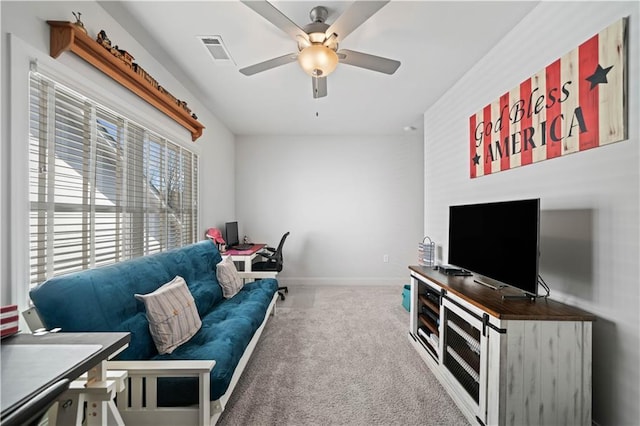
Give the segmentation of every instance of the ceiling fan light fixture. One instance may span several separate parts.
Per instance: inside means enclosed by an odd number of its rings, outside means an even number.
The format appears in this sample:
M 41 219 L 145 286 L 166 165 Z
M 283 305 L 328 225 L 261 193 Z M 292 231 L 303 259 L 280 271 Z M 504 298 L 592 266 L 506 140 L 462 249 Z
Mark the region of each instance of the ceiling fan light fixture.
M 338 63 L 338 57 L 335 51 L 321 44 L 313 44 L 301 50 L 298 55 L 298 61 L 300 65 L 307 74 L 313 77 L 325 77 L 335 70 Z
M 324 32 L 311 32 L 308 34 L 310 42 L 316 44 L 322 44 L 326 39 L 327 38 Z

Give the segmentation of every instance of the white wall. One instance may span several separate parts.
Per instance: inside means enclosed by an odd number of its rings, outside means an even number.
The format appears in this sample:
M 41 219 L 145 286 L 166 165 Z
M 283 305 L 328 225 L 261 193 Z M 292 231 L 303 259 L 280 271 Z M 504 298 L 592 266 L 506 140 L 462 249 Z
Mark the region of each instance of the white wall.
M 291 136 L 279 137 L 238 137 L 236 149 L 236 180 L 237 190 L 236 209 L 241 235 L 247 234 L 253 241 L 265 241 L 275 246 L 284 232 L 292 232 L 285 245 L 285 268 L 278 280 L 288 284 L 402 284 L 408 281 L 407 265 L 416 263 L 418 241 L 422 240 L 423 194 L 422 144 L 421 135 L 379 137 Z M 383 262 L 384 254 L 388 255 L 388 263 Z
M 639 400 L 640 363 L 639 316 L 640 203 L 639 164 L 639 98 L 640 16 L 638 2 L 542 2 L 425 114 L 425 233 L 434 235 L 447 252 L 448 206 L 453 204 L 536 197 L 541 197 L 541 246 L 540 273 L 552 289 L 551 296 L 591 311 L 599 317 L 594 325 L 593 378 L 593 419 L 600 424 L 637 424 L 640 417 Z M 472 114 L 620 18 L 629 15 L 629 140 L 476 179 L 469 179 L 468 122 Z
M 47 73 L 52 73 L 82 92 L 117 111 L 124 111 L 142 123 L 162 130 L 166 136 L 200 155 L 199 179 L 200 183 L 200 233 L 204 239 L 204 231 L 207 227 L 223 224 L 225 218 L 234 215 L 234 137 L 219 120 L 207 111 L 195 95 L 186 90 L 179 80 L 162 66 L 162 58 L 154 58 L 96 2 L 57 2 L 53 1 L 35 2 L 6 2 L 0 2 L 2 23 L 2 155 L 0 161 L 2 192 L 0 232 L 3 236 L 1 276 L 2 289 L 0 296 L 3 304 L 18 303 L 23 307 L 26 300 L 23 290 L 28 283 L 28 167 L 27 163 L 28 133 L 28 97 L 27 86 L 30 60 L 37 59 L 39 69 Z M 176 97 L 186 100 L 205 128 L 203 135 L 194 143 L 187 131 L 151 106 L 73 54 L 66 51 L 56 61 L 49 56 L 49 27 L 46 20 L 74 21 L 71 11 L 81 11 L 83 21 L 90 35 L 102 29 L 106 31 L 112 42 L 129 51 L 144 68 Z M 211 184 L 220 181 L 221 176 L 225 177 L 225 185 Z
M 5 282 L 6 278 L 5 271 L 8 264 L 8 244 L 5 237 L 6 228 L 4 224 L 8 213 L 4 197 L 8 192 L 8 180 L 6 176 L 7 164 L 5 159 L 9 156 L 8 144 L 1 142 L 4 138 L 4 120 L 0 119 L 0 199 L 2 201 L 0 204 L 0 283 Z M 9 291 L 4 289 L 9 287 L 0 284 L 0 304 L 4 305 L 3 302 L 9 300 Z M 6 86 L 3 76 L 4 72 L 0 65 L 0 100 L 3 100 Z M 4 58 L 4 49 L 3 44 L 0 40 L 0 58 Z M 0 117 L 3 117 L 4 101 L 0 101 Z M 0 34 L 2 34 L 2 7 L 0 7 Z

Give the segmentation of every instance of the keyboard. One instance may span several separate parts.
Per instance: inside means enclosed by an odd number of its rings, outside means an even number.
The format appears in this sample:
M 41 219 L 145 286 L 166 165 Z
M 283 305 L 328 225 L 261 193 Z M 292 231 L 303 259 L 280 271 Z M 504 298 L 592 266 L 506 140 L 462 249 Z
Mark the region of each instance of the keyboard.
M 253 246 L 253 244 L 240 244 L 230 247 L 234 250 L 248 250 L 252 248 Z

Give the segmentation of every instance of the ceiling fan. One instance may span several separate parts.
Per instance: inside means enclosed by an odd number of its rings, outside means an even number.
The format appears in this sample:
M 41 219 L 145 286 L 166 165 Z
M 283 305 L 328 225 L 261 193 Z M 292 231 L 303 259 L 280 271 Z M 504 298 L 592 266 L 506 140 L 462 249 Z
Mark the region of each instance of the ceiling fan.
M 399 61 L 351 50 L 343 49 L 338 50 L 338 44 L 386 4 L 389 1 L 356 1 L 330 26 L 325 21 L 328 15 L 328 10 L 322 6 L 317 6 L 311 9 L 310 14 L 311 23 L 301 28 L 271 4 L 267 1 L 260 1 L 240 0 L 246 5 L 277 27 L 292 37 L 297 43 L 297 52 L 284 55 L 240 69 L 241 73 L 248 76 L 293 62 L 297 60 L 306 73 L 312 77 L 313 98 L 327 97 L 327 83 L 326 78 L 337 66 L 338 62 L 387 74 L 393 74 L 401 64 Z

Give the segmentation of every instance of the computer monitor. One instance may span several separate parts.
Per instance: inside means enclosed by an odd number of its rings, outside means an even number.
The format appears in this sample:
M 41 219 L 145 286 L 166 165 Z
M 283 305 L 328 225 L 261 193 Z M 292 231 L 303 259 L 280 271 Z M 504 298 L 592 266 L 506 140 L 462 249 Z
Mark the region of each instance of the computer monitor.
M 227 247 L 231 247 L 235 246 L 239 244 L 239 240 L 238 221 L 228 222 L 225 225 L 225 238 Z

